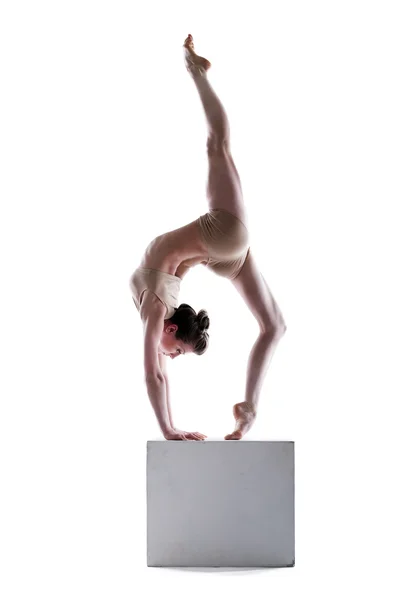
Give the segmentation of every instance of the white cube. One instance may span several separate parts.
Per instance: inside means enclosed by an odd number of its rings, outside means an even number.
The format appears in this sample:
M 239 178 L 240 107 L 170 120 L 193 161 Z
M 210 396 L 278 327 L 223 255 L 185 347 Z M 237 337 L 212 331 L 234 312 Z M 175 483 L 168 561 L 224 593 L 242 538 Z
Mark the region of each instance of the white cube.
M 286 441 L 147 441 L 147 566 L 182 567 L 266 567 L 293 566 L 295 561 L 294 508 L 294 442 Z

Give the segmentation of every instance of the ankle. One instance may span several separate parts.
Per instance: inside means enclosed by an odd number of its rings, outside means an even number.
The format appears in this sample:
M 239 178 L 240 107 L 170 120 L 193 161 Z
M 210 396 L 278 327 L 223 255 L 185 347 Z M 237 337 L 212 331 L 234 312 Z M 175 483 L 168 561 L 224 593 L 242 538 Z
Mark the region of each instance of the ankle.
M 188 69 L 193 79 L 198 80 L 206 79 L 207 77 L 207 72 L 205 68 L 197 65 L 192 65 L 194 66 L 189 69 Z
M 243 404 L 243 408 L 246 413 L 251 414 L 255 416 L 257 413 L 257 407 L 255 403 L 251 401 L 244 401 Z

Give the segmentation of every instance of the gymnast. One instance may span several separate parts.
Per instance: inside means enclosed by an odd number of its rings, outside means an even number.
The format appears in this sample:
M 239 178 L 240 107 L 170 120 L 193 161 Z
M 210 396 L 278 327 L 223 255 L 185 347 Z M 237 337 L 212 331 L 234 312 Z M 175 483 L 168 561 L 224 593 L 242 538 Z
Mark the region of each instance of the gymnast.
M 144 336 L 144 373 L 148 395 L 165 440 L 204 440 L 207 436 L 198 432 L 189 432 L 176 428 L 172 419 L 167 368 L 167 357 L 172 359 L 190 353 L 203 355 L 209 344 L 209 317 L 205 310 L 195 311 L 190 305 L 178 303 L 181 281 L 190 268 L 201 263 L 218 275 L 230 280 L 256 320 L 259 327 L 259 332 L 248 358 L 244 401 L 233 404 L 235 423 L 233 432 L 225 436 L 224 440 L 239 440 L 249 431 L 256 417 L 259 398 L 266 372 L 276 346 L 286 329 L 282 314 L 258 268 L 249 244 L 249 235 L 240 179 L 231 154 L 229 124 L 225 110 L 210 84 L 206 75 L 212 63 L 195 53 L 193 37 L 189 34 L 183 45 L 185 65 L 197 89 L 203 106 L 208 127 L 207 149 L 208 165 L 207 197 L 209 210 L 191 223 L 158 236 L 148 244 L 139 266 L 130 277 L 129 284 L 133 300 L 142 320 Z

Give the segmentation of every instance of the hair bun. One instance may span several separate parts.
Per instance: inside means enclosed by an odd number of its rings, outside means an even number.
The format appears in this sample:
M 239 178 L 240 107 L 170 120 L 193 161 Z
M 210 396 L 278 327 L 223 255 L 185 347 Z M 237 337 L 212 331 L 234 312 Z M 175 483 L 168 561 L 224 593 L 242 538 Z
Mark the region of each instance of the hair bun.
M 198 325 L 200 331 L 204 331 L 208 329 L 210 325 L 210 321 L 207 312 L 204 310 L 200 310 L 196 318 Z

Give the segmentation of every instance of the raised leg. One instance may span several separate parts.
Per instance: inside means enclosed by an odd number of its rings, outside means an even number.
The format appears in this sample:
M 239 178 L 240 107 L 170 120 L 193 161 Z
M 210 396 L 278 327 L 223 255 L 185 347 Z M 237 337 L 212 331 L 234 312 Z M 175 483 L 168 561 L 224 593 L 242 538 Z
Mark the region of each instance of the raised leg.
M 246 224 L 247 222 L 240 179 L 230 151 L 230 130 L 227 115 L 221 102 L 209 82 L 206 73 L 212 64 L 206 59 L 197 55 L 194 51 L 193 38 L 189 35 L 184 44 L 185 60 L 187 69 L 191 75 L 199 94 L 206 117 L 208 128 L 207 150 L 209 165 L 209 172 L 207 186 L 207 196 L 210 208 L 219 208 L 229 211 Z

